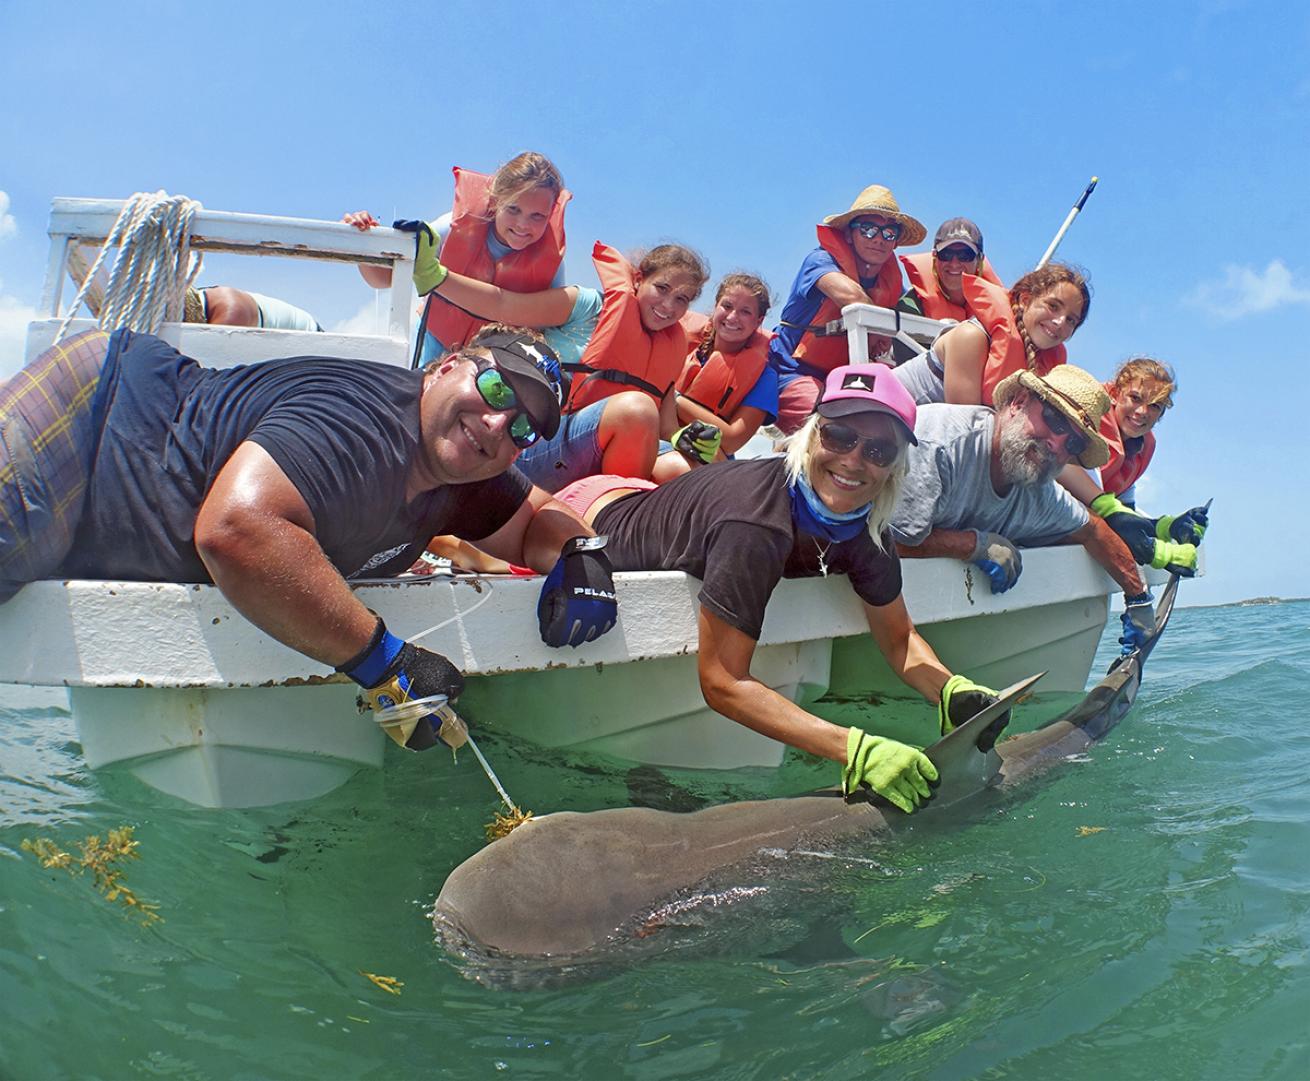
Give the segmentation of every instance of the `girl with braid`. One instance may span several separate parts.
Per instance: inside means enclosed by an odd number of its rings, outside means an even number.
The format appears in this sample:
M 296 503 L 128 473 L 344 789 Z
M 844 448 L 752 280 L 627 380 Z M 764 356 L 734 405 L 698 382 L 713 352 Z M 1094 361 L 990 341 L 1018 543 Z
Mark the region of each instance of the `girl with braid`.
M 919 404 L 939 403 L 992 405 L 994 388 L 1006 377 L 1024 369 L 1041 377 L 1067 360 L 1064 344 L 1087 317 L 1091 296 L 1085 275 L 1069 265 L 1050 263 L 1021 277 L 1006 294 L 1002 287 L 968 274 L 962 280 L 969 319 L 944 331 L 929 350 L 895 369 L 897 377 Z
M 691 348 L 675 388 L 678 431 L 671 442 L 662 442 L 654 473 L 655 482 L 662 483 L 699 465 L 730 457 L 753 436 L 761 424 L 773 422 L 778 412 L 778 373 L 768 364 L 769 334 L 759 329 L 771 303 L 768 285 L 755 275 L 735 271 L 723 278 L 718 287 L 711 317 L 689 312 L 681 321 Z M 718 430 L 718 438 L 708 431 L 709 425 Z

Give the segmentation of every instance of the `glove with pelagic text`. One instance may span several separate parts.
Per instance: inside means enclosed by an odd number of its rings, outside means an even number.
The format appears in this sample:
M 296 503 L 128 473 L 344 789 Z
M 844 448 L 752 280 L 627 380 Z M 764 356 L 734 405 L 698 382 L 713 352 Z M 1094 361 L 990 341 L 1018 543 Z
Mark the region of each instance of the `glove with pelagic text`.
M 383 620 L 379 618 L 373 635 L 365 649 L 336 669 L 364 688 L 362 698 L 375 712 L 413 700 L 441 695 L 452 702 L 461 694 L 465 683 L 462 674 L 446 657 L 403 640 L 387 631 Z M 383 726 L 389 737 L 399 744 L 416 751 L 429 749 L 441 741 L 442 718 L 436 713 L 428 713 L 400 724 Z
M 543 642 L 552 647 L 577 646 L 600 637 L 615 625 L 617 618 L 617 603 L 611 564 L 603 549 L 607 538 L 579 536 L 571 539 L 563 546 L 560 558 L 544 582 L 538 604 L 539 629 Z
M 674 432 L 671 439 L 672 446 L 692 463 L 709 464 L 714 461 L 721 445 L 722 434 L 719 428 L 712 424 L 698 420 L 693 421 Z
M 1125 610 L 1121 616 L 1123 634 L 1118 640 L 1122 647 L 1122 653 L 1126 655 L 1145 645 L 1155 626 L 1155 618 L 1152 593 L 1148 590 L 1132 597 L 1125 596 Z
M 415 235 L 415 252 L 413 280 L 418 296 L 425 296 L 444 282 L 448 272 L 438 259 L 440 242 L 427 222 L 421 220 L 403 219 L 393 221 L 392 228 Z
M 938 781 L 938 771 L 929 758 L 916 748 L 894 740 L 868 735 L 861 729 L 852 727 L 849 731 L 846 763 L 842 776 L 843 793 L 848 796 L 862 786 L 867 786 L 908 814 L 912 812 L 921 802 L 931 798 L 933 785 Z
M 998 533 L 975 530 L 976 542 L 969 561 L 984 571 L 988 578 L 992 593 L 1002 593 L 1015 585 L 1022 571 L 1022 558 L 1018 549 L 1009 539 Z

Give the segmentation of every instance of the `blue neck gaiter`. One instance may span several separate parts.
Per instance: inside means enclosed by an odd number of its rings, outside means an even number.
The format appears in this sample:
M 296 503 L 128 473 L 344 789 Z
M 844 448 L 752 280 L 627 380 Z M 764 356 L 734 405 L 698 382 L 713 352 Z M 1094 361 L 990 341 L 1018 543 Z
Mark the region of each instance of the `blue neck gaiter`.
M 834 542 L 840 542 L 853 539 L 866 529 L 871 503 L 846 514 L 838 514 L 826 507 L 813 489 L 806 475 L 802 473 L 795 484 L 789 486 L 792 508 L 793 521 L 802 532 Z

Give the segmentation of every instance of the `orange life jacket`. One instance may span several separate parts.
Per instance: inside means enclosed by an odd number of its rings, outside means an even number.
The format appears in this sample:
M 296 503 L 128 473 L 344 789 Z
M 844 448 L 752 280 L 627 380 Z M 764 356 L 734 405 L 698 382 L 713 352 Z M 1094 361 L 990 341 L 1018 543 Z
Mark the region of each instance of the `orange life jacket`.
M 450 231 L 440 247 L 439 258 L 448 270 L 516 292 L 531 293 L 549 288 L 562 261 L 565 251 L 564 210 L 572 194 L 565 189 L 560 192 L 553 207 L 544 234 L 522 251 L 512 251 L 496 262 L 487 249 L 487 240 L 494 216 L 490 196 L 491 176 L 455 167 L 455 190 Z M 424 313 L 424 327 L 449 350 L 459 349 L 487 322 L 442 298 L 434 292 L 428 295 Z
M 1145 435 L 1141 446 L 1137 453 L 1130 458 L 1125 456 L 1123 437 L 1112 408 L 1101 417 L 1100 433 L 1107 442 L 1110 452 L 1110 460 L 1101 470 L 1101 482 L 1103 490 L 1115 495 L 1122 495 L 1142 476 L 1152 458 L 1156 443 L 1154 432 L 1148 431 Z M 1105 384 L 1105 389 L 1113 399 L 1112 384 Z
M 731 420 L 744 398 L 754 386 L 768 362 L 768 350 L 771 336 L 757 329 L 738 351 L 728 355 L 715 348 L 702 365 L 696 353 L 711 320 L 698 313 L 688 313 L 681 322 L 688 335 L 690 351 L 676 385 L 679 392 L 695 403 L 726 420 Z
M 923 313 L 926 317 L 939 320 L 948 319 L 963 321 L 969 317 L 969 313 L 964 305 L 956 305 L 944 292 L 933 265 L 933 251 L 903 255 L 899 257 L 910 286 L 918 296 Z M 984 254 L 980 277 L 1003 288 L 1002 283 Z
M 992 406 L 995 387 L 1006 377 L 1016 372 L 1029 369 L 1027 355 L 1015 321 L 1008 294 L 1002 287 L 972 275 L 963 275 L 962 284 L 970 316 L 977 319 L 986 333 L 990 343 L 982 374 L 981 404 Z M 1063 344 L 1036 352 L 1035 374 L 1044 376 L 1057 366 L 1066 362 L 1067 354 Z
M 825 296 L 810 325 L 793 351 L 793 357 L 809 366 L 827 372 L 850 362 L 846 336 L 817 337 L 813 329 L 820 329 L 827 323 L 840 317 L 841 307 Z M 873 286 L 865 289 L 872 304 L 889 308 L 894 306 L 904 291 L 900 264 L 893 254 L 883 264 Z M 833 256 L 840 270 L 854 281 L 859 282 L 859 273 L 853 248 L 841 232 L 825 225 L 819 225 L 816 230 L 820 246 Z
M 564 366 L 572 375 L 570 395 L 564 411 L 572 412 L 626 389 L 640 389 L 659 402 L 678 378 L 687 356 L 687 335 L 679 322 L 653 334 L 642 326 L 637 298 L 634 269 L 617 250 L 598 242 L 593 247 L 593 263 L 603 288 L 603 301 L 596 327 L 579 362 Z

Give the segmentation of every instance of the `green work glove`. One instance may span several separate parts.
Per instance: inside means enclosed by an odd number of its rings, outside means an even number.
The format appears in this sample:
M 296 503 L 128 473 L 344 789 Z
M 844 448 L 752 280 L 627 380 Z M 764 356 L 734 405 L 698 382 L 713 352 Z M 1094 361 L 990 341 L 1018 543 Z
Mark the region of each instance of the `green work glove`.
M 1155 521 L 1122 503 L 1116 496 L 1110 493 L 1103 493 L 1090 503 L 1091 512 L 1103 518 L 1106 523 L 1125 543 L 1136 562 L 1140 565 L 1150 564 L 1154 558 L 1157 539 L 1155 535 Z
M 1156 535 L 1159 540 L 1199 545 L 1206 531 L 1208 524 L 1208 506 L 1193 507 L 1180 516 L 1164 515 L 1156 521 Z
M 696 420 L 674 432 L 670 440 L 676 450 L 693 463 L 708 464 L 714 461 L 721 445 L 722 434 L 719 428 L 712 424 Z
M 415 252 L 413 280 L 416 291 L 420 296 L 426 295 L 442 284 L 447 276 L 447 270 L 440 262 L 437 255 L 440 242 L 429 225 L 423 220 L 393 220 L 392 227 L 398 230 L 413 233 L 415 237 Z
M 1157 540 L 1150 564 L 1153 568 L 1166 570 L 1184 577 L 1193 577 L 1196 572 L 1198 553 L 1195 544 L 1180 544 L 1170 541 Z
M 943 736 L 969 720 L 978 713 L 998 700 L 998 694 L 992 689 L 975 683 L 962 674 L 955 674 L 950 677 L 943 687 L 938 705 L 938 716 L 940 732 Z
M 846 763 L 842 776 L 843 793 L 849 795 L 861 786 L 867 786 L 905 812 L 910 813 L 924 800 L 931 798 L 931 785 L 938 780 L 938 771 L 928 757 L 913 747 L 890 739 L 868 735 L 860 729 L 852 727 L 849 731 Z

